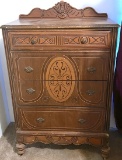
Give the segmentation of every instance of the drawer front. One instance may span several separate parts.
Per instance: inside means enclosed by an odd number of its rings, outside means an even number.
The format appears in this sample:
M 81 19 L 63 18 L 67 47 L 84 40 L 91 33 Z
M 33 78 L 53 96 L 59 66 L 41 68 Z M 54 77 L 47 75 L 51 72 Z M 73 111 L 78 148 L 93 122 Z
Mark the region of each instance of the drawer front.
M 27 52 L 21 52 L 11 52 L 12 59 L 12 67 L 13 71 L 12 72 L 13 76 L 14 90 L 16 97 L 16 103 L 19 105 L 44 105 L 63 106 L 61 105 L 68 106 L 95 106 L 106 107 L 106 97 L 107 83 L 109 72 L 109 66 L 108 62 L 109 56 L 109 52 L 76 52 L 74 55 L 74 52 L 52 52 L 52 54 L 49 52 L 42 52 L 44 53 L 36 52 L 29 53 Z
M 37 104 L 38 104 L 38 100 L 42 97 L 43 91 L 43 83 L 40 81 L 24 81 L 20 80 L 22 81 L 16 81 L 16 79 L 14 83 L 16 85 L 14 86 L 15 92 L 15 96 L 18 104 L 22 105 L 25 104 L 30 104 L 30 105 L 34 103 Z
M 35 109 L 30 108 L 26 109 L 27 108 L 21 109 L 20 107 L 19 111 L 21 116 L 20 120 L 21 122 L 21 129 L 24 130 L 62 130 L 83 131 L 95 131 L 93 132 L 99 131 L 99 132 L 104 130 L 105 116 L 104 111 L 102 110 L 94 110 L 88 109 L 76 110 L 78 109 L 72 110 L 57 110 L 49 109 L 45 110 L 45 109 L 40 110 L 39 108 L 33 108 Z
M 55 86 L 52 82 L 50 84 L 50 81 L 32 81 L 34 80 L 28 81 L 19 81 L 19 82 L 15 80 L 14 83 L 14 89 L 16 101 L 17 104 L 21 106 L 22 105 L 27 105 L 34 106 L 32 105 L 52 106 L 56 106 L 54 107 L 61 106 L 67 106 L 71 107 L 77 106 L 81 107 L 82 106 L 106 107 L 106 103 L 107 95 L 106 93 L 107 89 L 107 82 L 105 81 L 76 81 L 70 82 L 67 84 L 64 80 L 61 84 L 61 82 L 55 82 Z M 47 82 L 50 85 L 46 85 Z
M 17 79 L 30 80 L 48 80 L 57 81 L 61 80 L 65 81 L 84 80 L 106 80 L 108 79 L 109 71 L 109 52 L 96 52 L 90 51 L 92 52 L 79 52 L 81 53 L 75 52 L 77 53 L 71 52 L 70 53 L 64 52 L 48 52 L 50 53 L 45 52 L 41 53 L 37 52 L 28 53 L 30 52 L 11 52 L 13 61 L 12 65 L 14 65 L 13 68 L 15 71 L 13 70 Z
M 110 46 L 111 40 L 110 42 L 111 36 L 111 31 L 91 30 L 87 30 L 83 29 L 85 30 L 75 30 L 77 31 L 69 30 L 71 31 L 63 30 L 58 30 L 47 31 L 49 30 L 43 31 L 45 30 L 37 31 L 23 31 L 9 32 L 9 35 L 11 47 L 12 51 L 13 49 L 17 49 L 19 50 L 31 48 L 31 49 L 38 50 L 42 49 L 44 50 L 48 50 L 48 46 L 51 49 L 58 48 L 56 49 L 62 48 L 70 50 L 74 47 L 77 48 L 89 48 L 93 47 L 97 48 L 101 47 L 105 48 L 109 48 Z
M 24 52 L 25 53 L 19 53 L 15 52 L 17 53 L 12 53 L 13 63 L 13 71 L 15 75 L 16 79 L 21 80 L 43 80 L 43 75 L 45 62 L 48 58 L 48 56 L 44 56 L 44 55 L 39 56 L 39 54 L 37 55 Z

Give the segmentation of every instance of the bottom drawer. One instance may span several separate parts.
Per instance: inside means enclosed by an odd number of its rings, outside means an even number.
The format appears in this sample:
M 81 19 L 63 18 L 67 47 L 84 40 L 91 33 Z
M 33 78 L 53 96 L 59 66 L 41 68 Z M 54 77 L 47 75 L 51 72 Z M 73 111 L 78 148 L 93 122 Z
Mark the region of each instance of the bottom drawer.
M 54 109 L 56 110 L 50 109 L 51 110 L 36 108 L 20 108 L 19 110 L 20 116 L 21 114 L 20 120 L 21 126 L 21 130 L 66 130 L 79 131 L 77 130 L 84 131 L 99 131 L 99 132 L 104 130 L 105 116 L 105 111 L 101 109 L 100 110 L 96 109 L 73 109 Z

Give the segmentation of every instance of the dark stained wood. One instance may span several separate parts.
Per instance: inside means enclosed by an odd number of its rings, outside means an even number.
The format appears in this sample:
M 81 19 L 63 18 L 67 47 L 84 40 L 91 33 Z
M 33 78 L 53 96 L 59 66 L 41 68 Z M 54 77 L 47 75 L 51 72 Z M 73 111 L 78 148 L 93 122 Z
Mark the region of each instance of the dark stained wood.
M 109 145 L 109 130 L 110 112 L 112 89 L 114 66 L 114 62 L 116 46 L 117 31 L 118 25 L 107 18 L 107 14 L 99 14 L 94 9 L 89 7 L 81 10 L 74 8 L 65 2 L 60 2 L 53 7 L 47 10 L 38 9 L 34 9 L 27 15 L 20 15 L 19 20 L 10 23 L 2 26 L 3 35 L 8 69 L 11 89 L 17 136 L 17 150 L 20 155 L 24 154 L 24 144 L 39 142 L 61 144 L 73 144 L 77 145 L 82 144 L 90 144 L 101 148 L 101 152 L 104 159 L 107 158 L 110 150 Z

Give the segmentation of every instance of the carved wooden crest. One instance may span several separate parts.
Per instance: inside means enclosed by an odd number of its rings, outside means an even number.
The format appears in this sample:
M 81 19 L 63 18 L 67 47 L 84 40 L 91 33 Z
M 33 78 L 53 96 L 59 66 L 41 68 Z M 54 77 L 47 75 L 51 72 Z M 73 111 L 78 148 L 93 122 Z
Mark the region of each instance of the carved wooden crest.
M 63 19 L 68 18 L 79 18 L 96 17 L 107 17 L 107 14 L 105 13 L 97 13 L 93 8 L 89 7 L 82 9 L 77 9 L 73 7 L 69 4 L 67 2 L 61 1 L 58 3 L 53 7 L 46 10 L 41 9 L 39 8 L 35 8 L 27 15 L 23 15 L 23 14 L 19 16 L 20 19 L 23 18 L 51 18 Z

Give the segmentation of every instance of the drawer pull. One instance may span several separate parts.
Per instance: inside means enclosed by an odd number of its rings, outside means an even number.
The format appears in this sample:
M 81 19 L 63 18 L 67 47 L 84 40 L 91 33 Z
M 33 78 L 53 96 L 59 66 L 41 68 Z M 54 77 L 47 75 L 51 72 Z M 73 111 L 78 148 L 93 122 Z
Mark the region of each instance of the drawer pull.
M 37 122 L 40 123 L 44 122 L 45 120 L 43 118 L 39 117 L 38 119 L 37 117 Z
M 33 71 L 33 68 L 29 66 L 24 68 L 25 72 L 30 73 Z
M 35 40 L 31 40 L 31 44 L 33 45 L 37 43 L 37 41 Z
M 86 44 L 88 42 L 88 38 L 86 37 L 82 37 L 81 39 L 81 43 L 84 44 Z
M 93 90 L 87 90 L 86 93 L 87 94 L 90 96 L 94 95 L 95 93 L 95 91 Z
M 32 94 L 36 91 L 32 88 L 29 88 L 25 91 L 29 94 Z
M 94 67 L 88 67 L 87 70 L 89 73 L 93 73 L 96 72 L 96 68 Z
M 80 119 L 77 121 L 81 124 L 83 124 L 87 121 L 84 119 Z

